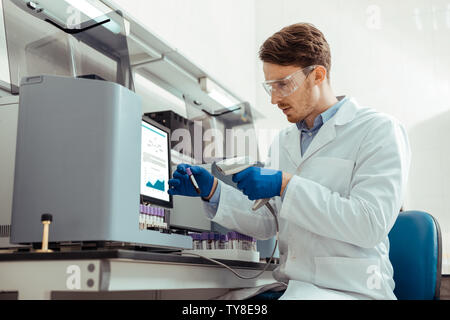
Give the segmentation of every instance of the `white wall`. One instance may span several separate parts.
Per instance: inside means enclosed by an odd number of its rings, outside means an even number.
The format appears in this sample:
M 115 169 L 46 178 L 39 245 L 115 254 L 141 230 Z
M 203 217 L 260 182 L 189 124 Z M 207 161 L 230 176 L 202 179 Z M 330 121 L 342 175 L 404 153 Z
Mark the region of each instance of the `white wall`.
M 256 46 L 260 45 L 269 36 L 283 27 L 296 22 L 309 22 L 315 24 L 325 35 L 331 47 L 332 57 L 331 79 L 336 95 L 345 94 L 355 96 L 360 103 L 397 117 L 407 126 L 413 153 L 408 192 L 404 205 L 405 210 L 417 209 L 427 211 L 437 218 L 444 234 L 444 261 L 450 254 L 450 165 L 450 115 L 450 0 L 399 0 L 395 1 L 375 0 L 325 0 L 317 1 L 279 0 L 275 6 L 273 0 L 257 0 L 256 5 Z M 271 115 L 269 120 L 261 122 L 261 126 L 282 128 L 288 124 L 283 115 L 271 105 L 264 91 L 257 86 L 256 95 L 257 105 Z M 263 81 L 261 62 L 256 63 L 257 81 Z
M 318 2 L 287 0 L 278 1 L 278 10 L 273 10 L 273 0 L 261 0 L 256 3 L 256 41 L 259 45 L 269 36 L 284 26 L 298 22 L 309 22 L 315 24 L 325 35 L 331 47 L 332 55 L 332 66 L 331 75 L 336 94 L 348 94 L 356 97 L 361 104 L 371 106 L 379 110 L 393 115 L 400 119 L 409 127 L 446 110 L 449 105 L 442 97 L 449 97 L 449 81 L 450 59 L 447 58 L 450 50 L 450 0 L 418 0 L 414 1 L 404 0 L 391 2 L 380 0 L 325 0 Z M 262 91 L 258 89 L 256 98 L 259 105 L 269 109 L 268 99 Z M 278 111 L 277 127 L 287 125 L 283 115 Z M 257 68 L 257 79 L 263 81 L 263 76 L 259 62 Z

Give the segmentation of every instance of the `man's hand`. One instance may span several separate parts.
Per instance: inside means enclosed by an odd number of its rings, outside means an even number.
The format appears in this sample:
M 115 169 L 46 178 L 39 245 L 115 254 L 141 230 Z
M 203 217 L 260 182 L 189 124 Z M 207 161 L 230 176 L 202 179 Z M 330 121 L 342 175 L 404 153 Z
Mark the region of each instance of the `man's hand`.
M 180 195 L 187 196 L 196 197 L 200 196 L 204 198 L 209 198 L 217 186 L 217 182 L 215 178 L 205 169 L 201 167 L 197 166 L 192 166 L 188 164 L 179 164 L 176 171 L 173 174 L 173 178 L 168 181 L 169 187 L 168 193 L 172 195 Z M 196 180 L 201 191 L 200 195 L 196 192 L 190 180 L 186 171 L 186 168 L 190 168 L 190 169 Z
M 238 173 L 233 175 L 233 182 L 237 183 L 238 188 L 251 200 L 263 199 L 281 195 L 283 178 L 283 174 L 282 171 L 257 167 L 250 167 Z

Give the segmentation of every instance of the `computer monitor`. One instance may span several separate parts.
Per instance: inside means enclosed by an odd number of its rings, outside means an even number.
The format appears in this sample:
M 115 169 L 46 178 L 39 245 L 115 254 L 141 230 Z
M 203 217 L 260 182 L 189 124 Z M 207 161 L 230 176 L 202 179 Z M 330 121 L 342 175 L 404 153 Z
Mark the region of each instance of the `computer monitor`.
M 171 152 L 170 143 L 170 129 L 163 126 L 145 116 L 142 119 L 141 166 L 141 184 L 140 191 L 142 200 L 154 204 L 170 208 L 173 208 L 173 201 L 172 196 L 167 193 L 168 189 L 168 181 L 171 177 L 171 161 L 170 156 Z

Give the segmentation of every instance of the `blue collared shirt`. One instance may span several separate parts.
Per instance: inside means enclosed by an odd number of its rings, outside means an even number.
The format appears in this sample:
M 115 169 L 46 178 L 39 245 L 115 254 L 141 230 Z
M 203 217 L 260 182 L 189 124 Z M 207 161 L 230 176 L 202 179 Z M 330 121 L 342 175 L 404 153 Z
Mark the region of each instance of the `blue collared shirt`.
M 316 135 L 324 123 L 333 117 L 339 109 L 349 98 L 345 97 L 328 109 L 315 118 L 313 127 L 309 130 L 305 122 L 306 121 L 302 120 L 296 123 L 297 128 L 300 130 L 301 135 L 300 139 L 300 143 L 301 155 L 303 156 L 313 139 Z
M 342 97 L 341 100 L 315 118 L 313 127 L 309 130 L 304 120 L 297 122 L 296 125 L 299 130 L 301 135 L 300 139 L 300 143 L 301 155 L 303 156 L 313 139 L 316 135 L 325 122 L 332 118 L 336 114 L 339 109 L 348 99 L 348 97 Z M 220 198 L 221 187 L 221 183 L 219 182 L 216 190 L 209 202 L 209 205 L 214 213 L 217 209 Z M 287 189 L 287 185 L 282 195 L 282 199 L 283 199 Z

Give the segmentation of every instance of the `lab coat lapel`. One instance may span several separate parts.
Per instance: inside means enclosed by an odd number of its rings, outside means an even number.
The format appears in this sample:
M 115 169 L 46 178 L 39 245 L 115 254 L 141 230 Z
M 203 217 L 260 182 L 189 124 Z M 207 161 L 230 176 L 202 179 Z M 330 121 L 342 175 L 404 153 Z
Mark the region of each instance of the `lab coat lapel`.
M 345 102 L 338 111 L 334 117 L 329 120 L 322 126 L 317 134 L 312 141 L 310 145 L 303 156 L 301 160 L 300 165 L 302 164 L 313 155 L 322 148 L 331 142 L 336 138 L 336 125 L 343 125 L 351 121 L 355 116 L 356 111 L 357 107 L 356 101 L 349 99 L 349 101 Z
M 286 150 L 290 159 L 294 165 L 296 169 L 300 164 L 302 160 L 301 152 L 300 147 L 300 133 L 297 127 L 293 125 L 287 135 L 287 144 L 285 147 Z
M 323 147 L 333 140 L 336 136 L 335 125 L 334 117 L 328 121 L 322 126 L 317 134 L 312 141 L 310 145 L 307 149 L 302 159 L 302 163 L 309 158 L 316 152 Z

